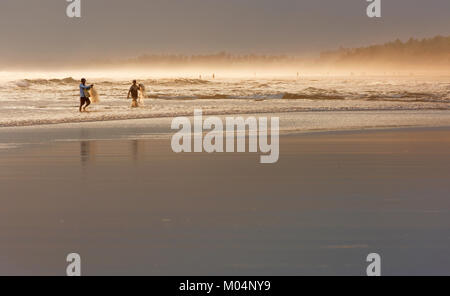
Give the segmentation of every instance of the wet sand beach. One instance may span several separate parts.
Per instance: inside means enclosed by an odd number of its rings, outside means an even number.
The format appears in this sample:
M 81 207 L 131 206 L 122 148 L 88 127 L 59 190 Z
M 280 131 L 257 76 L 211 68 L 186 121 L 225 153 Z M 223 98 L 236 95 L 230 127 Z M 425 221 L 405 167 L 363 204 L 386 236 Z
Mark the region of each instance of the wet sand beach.
M 172 152 L 169 138 L 95 140 L 96 134 L 80 133 L 86 140 L 47 142 L 15 149 L 6 149 L 0 153 L 0 201 L 0 275 L 65 275 L 67 253 L 75 252 L 81 254 L 83 275 L 365 275 L 367 254 L 374 252 L 381 254 L 383 275 L 450 274 L 450 183 L 450 128 L 413 128 L 385 130 L 328 132 L 284 135 L 280 137 L 280 160 L 272 165 L 259 164 L 259 153 L 177 154 Z

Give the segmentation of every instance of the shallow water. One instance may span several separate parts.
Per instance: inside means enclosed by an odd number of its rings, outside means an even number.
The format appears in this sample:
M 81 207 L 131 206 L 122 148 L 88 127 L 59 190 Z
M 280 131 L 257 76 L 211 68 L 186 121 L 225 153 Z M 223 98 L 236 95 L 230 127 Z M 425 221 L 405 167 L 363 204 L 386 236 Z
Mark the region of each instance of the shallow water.
M 155 78 L 138 81 L 146 84 L 148 99 L 140 109 L 130 109 L 126 97 L 130 82 L 105 78 L 93 78 L 87 83 L 95 83 L 101 97 L 101 103 L 91 106 L 91 113 L 81 114 L 77 112 L 79 101 L 78 80 L 71 78 L 57 78 L 51 77 L 27 79 L 14 77 L 10 79 L 3 76 L 0 85 L 0 126 L 32 125 L 50 123 L 93 121 L 187 115 L 192 114 L 195 108 L 200 108 L 210 114 L 221 114 L 300 111 L 304 112 L 321 111 L 392 110 L 450 110 L 450 77 L 312 77 L 288 78 L 194 79 L 190 78 Z

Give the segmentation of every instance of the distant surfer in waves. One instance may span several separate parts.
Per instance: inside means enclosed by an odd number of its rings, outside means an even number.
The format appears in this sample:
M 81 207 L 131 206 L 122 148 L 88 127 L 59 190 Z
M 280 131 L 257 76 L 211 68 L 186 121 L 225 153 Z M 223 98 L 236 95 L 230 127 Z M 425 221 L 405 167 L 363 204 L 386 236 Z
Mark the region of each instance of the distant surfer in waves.
M 90 95 L 89 90 L 95 85 L 86 86 L 86 79 L 84 78 L 81 79 L 80 90 L 80 104 L 79 111 L 82 112 L 82 111 L 86 111 L 86 109 L 91 103 L 90 98 L 89 100 Z

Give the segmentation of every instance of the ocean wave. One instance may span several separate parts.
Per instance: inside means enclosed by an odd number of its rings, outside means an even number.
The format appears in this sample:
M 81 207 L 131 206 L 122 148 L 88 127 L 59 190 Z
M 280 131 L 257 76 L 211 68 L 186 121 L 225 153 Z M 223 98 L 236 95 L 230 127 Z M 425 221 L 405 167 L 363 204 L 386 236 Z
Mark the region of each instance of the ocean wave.
M 217 99 L 215 100 L 223 99 L 227 99 L 231 98 L 231 96 L 223 94 L 211 94 L 213 95 L 207 94 L 209 95 L 199 95 L 198 94 L 197 99 Z
M 200 79 L 199 79 L 177 78 L 179 79 L 152 79 L 144 80 L 143 83 L 147 85 L 151 85 L 156 86 L 160 85 L 161 86 L 176 86 L 197 85 L 202 85 L 209 84 L 212 82 L 211 81 Z
M 259 84 L 258 87 L 261 88 L 267 88 L 271 86 L 267 83 L 261 83 L 263 84 Z
M 66 77 L 68 78 L 58 79 L 24 79 L 12 82 L 18 87 L 21 88 L 26 88 L 32 85 L 49 85 L 72 84 L 76 84 L 80 81 L 74 79 L 71 77 Z
M 343 100 L 347 98 L 349 94 L 340 93 L 339 91 L 332 89 L 326 89 L 313 87 L 309 87 L 304 89 L 300 92 L 296 93 L 287 92 L 283 93 L 282 99 L 293 100 Z
M 346 98 L 345 96 L 332 94 L 317 94 L 297 93 L 284 93 L 282 97 L 282 99 L 289 100 L 345 100 Z
M 337 94 L 338 92 L 337 90 L 331 89 L 325 89 L 313 87 L 309 87 L 303 90 L 303 91 L 308 93 L 323 94 Z
M 435 93 L 419 92 L 399 91 L 394 92 L 389 92 L 373 93 L 361 96 L 362 99 L 366 99 L 369 101 L 387 101 L 408 102 L 448 102 L 450 95 L 449 93 Z
M 14 83 L 17 87 L 22 88 L 26 88 L 30 86 L 30 83 L 26 80 L 18 80 L 20 81 L 15 81 Z
M 371 101 L 381 101 L 390 102 L 394 102 L 413 103 L 411 102 L 417 103 L 421 103 L 419 102 L 426 103 L 443 103 L 450 102 L 449 98 L 440 98 L 436 99 L 432 98 L 393 98 L 385 97 L 381 97 L 379 98 L 369 98 L 366 100 Z

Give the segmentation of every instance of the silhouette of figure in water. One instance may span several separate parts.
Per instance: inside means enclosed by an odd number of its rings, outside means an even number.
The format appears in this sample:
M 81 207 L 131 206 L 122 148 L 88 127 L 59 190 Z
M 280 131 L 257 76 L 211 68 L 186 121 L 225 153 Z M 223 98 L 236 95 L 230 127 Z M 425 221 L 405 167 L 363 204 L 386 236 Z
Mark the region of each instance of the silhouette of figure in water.
M 86 79 L 84 78 L 81 79 L 80 90 L 80 105 L 79 110 L 80 112 L 85 111 L 86 111 L 86 109 L 91 103 L 90 99 L 89 98 L 89 90 L 95 85 L 86 86 Z
M 131 107 L 135 108 L 138 107 L 138 103 L 139 91 L 140 89 L 138 85 L 136 80 L 133 80 L 133 83 L 129 90 L 127 97 L 127 99 L 129 99 L 131 94 L 132 99 L 132 103 Z

